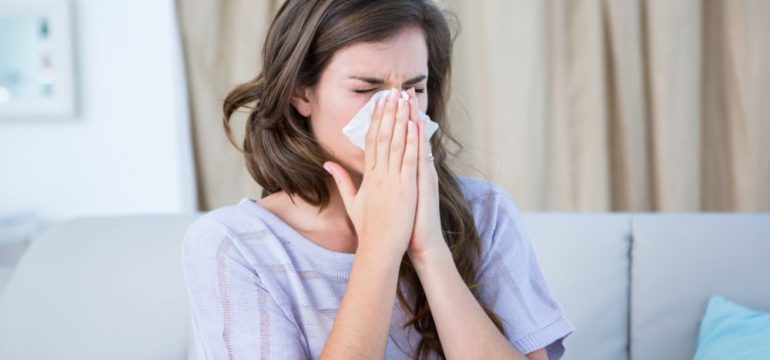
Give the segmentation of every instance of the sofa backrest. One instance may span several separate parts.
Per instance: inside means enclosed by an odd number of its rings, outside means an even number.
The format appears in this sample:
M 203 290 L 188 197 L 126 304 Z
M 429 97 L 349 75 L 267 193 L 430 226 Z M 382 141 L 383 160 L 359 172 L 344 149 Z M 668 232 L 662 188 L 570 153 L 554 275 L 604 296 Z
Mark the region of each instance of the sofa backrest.
M 631 323 L 630 334 L 632 359 L 691 359 L 695 350 L 699 323 L 711 295 L 719 294 L 738 303 L 770 313 L 770 214 L 647 214 L 634 216 L 632 223 L 633 243 L 631 267 Z
M 20 261 L 0 300 L 0 359 L 184 359 L 187 348 L 188 309 L 181 260 L 181 247 L 184 231 L 198 215 L 143 215 L 96 218 L 83 218 L 61 223 L 47 231 L 34 241 Z
M 565 341 L 565 359 L 623 360 L 627 358 L 628 340 L 627 336 L 628 320 L 629 286 L 630 216 L 626 214 L 590 214 L 528 213 L 523 215 L 524 226 L 530 235 L 538 262 L 552 294 L 576 329 Z

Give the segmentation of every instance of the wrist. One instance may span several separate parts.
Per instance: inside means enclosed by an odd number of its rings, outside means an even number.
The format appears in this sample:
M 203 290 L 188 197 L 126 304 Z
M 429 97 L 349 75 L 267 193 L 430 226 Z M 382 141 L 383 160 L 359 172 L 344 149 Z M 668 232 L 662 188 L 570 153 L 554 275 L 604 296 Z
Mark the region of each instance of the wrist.
M 371 259 L 368 261 L 374 261 L 382 263 L 395 263 L 400 264 L 404 254 L 405 250 L 401 250 L 389 246 L 377 245 L 369 243 L 367 244 L 362 244 L 359 240 L 359 244 L 356 250 L 356 258 L 362 258 Z
M 424 269 L 433 267 L 433 265 L 442 261 L 447 261 L 453 262 L 453 258 L 450 250 L 446 242 L 442 241 L 440 245 L 420 252 L 408 252 L 409 257 L 415 268 L 418 272 Z

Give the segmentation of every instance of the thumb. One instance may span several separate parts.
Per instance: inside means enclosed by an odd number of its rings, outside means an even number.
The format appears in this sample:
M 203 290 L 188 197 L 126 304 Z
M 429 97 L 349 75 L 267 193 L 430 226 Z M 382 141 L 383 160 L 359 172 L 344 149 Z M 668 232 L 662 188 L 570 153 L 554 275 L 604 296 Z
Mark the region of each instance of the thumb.
M 336 183 L 344 203 L 347 208 L 357 191 L 351 180 L 349 175 L 343 167 L 336 163 L 331 161 L 327 161 L 322 165 L 333 177 Z

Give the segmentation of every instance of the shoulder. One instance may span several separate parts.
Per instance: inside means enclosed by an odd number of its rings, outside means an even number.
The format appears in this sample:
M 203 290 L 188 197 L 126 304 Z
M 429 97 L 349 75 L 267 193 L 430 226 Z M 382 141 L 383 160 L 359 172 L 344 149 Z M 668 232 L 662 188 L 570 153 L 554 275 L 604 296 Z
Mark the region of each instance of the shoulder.
M 513 220 L 517 220 L 520 216 L 520 211 L 517 205 L 508 192 L 499 185 L 491 181 L 479 178 L 464 176 L 457 176 L 456 178 L 465 199 L 474 217 L 482 227 L 487 227 L 504 219 Z
M 204 213 L 189 225 L 185 233 L 185 240 L 191 240 L 210 237 L 220 237 L 225 236 L 231 233 L 237 232 L 244 227 L 244 220 L 246 220 L 242 209 L 240 209 L 238 204 L 233 204 L 214 209 Z
M 183 242 L 183 252 L 186 259 L 198 257 L 210 258 L 225 250 L 237 250 L 241 252 L 246 251 L 248 246 L 244 246 L 244 240 L 259 238 L 273 238 L 272 234 L 264 222 L 255 212 L 251 211 L 245 202 L 252 201 L 248 198 L 244 198 L 235 204 L 220 207 L 204 213 L 190 224 L 185 232 Z
M 499 185 L 484 179 L 465 177 L 460 177 L 460 181 L 479 236 L 483 268 L 494 268 L 493 263 L 506 257 L 516 273 L 523 271 L 530 258 L 530 242 L 527 231 L 522 221 L 520 211 L 511 196 Z

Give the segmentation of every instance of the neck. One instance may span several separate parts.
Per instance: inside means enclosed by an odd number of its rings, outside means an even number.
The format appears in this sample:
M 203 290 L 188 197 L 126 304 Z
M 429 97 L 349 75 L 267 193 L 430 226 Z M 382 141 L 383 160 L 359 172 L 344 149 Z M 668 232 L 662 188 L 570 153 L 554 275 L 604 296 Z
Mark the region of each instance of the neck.
M 320 213 L 318 213 L 318 207 L 310 207 L 316 212 L 318 220 L 323 223 L 338 229 L 347 229 L 350 234 L 355 234 L 355 230 L 351 222 L 338 187 L 332 178 L 329 178 L 327 185 L 330 197 L 328 206 Z M 362 179 L 361 175 L 350 173 L 350 177 L 355 189 L 359 189 Z

